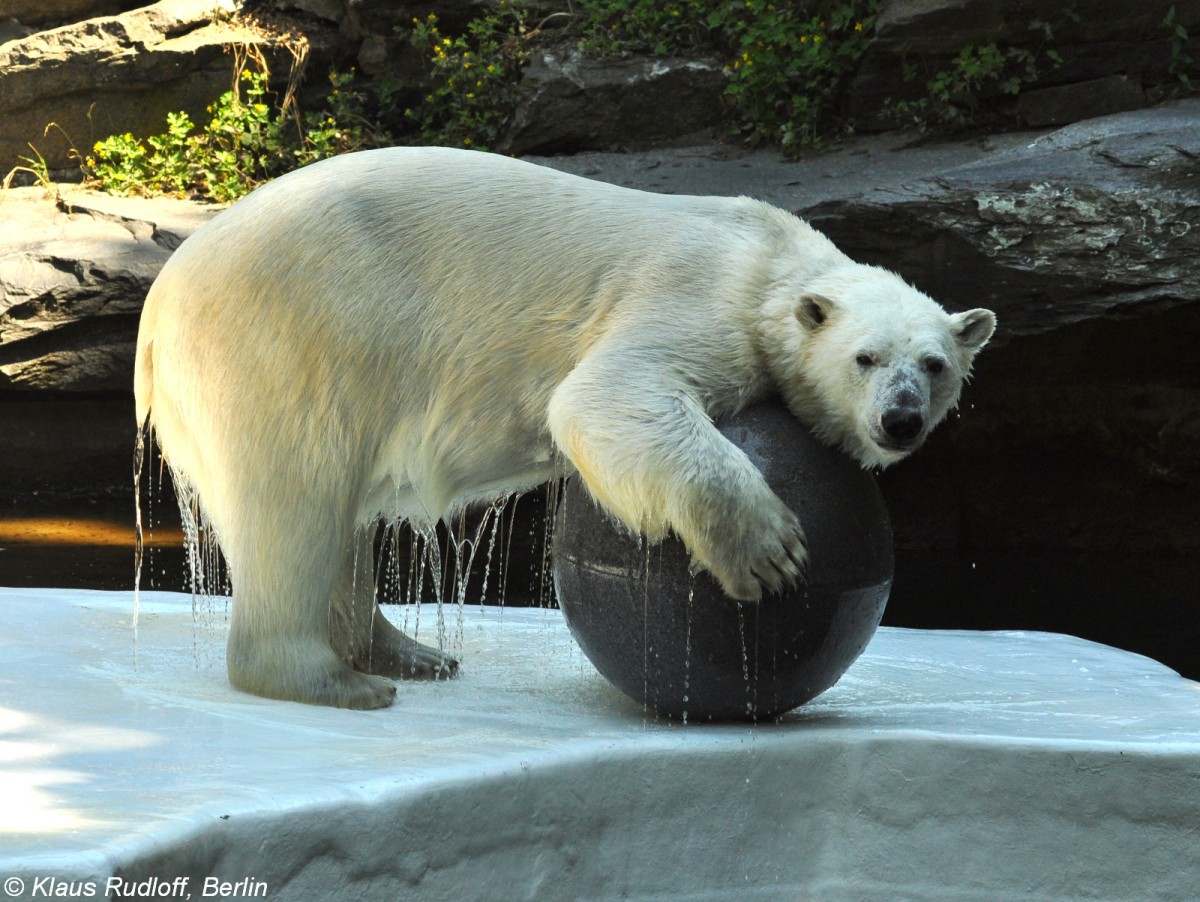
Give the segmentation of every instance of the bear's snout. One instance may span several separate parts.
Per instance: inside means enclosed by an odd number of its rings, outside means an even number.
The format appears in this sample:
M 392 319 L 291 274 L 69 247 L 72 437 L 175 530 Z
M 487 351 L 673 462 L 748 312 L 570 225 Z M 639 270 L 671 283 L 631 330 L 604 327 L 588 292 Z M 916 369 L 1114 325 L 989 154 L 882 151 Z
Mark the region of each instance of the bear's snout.
M 896 406 L 886 410 L 881 419 L 881 424 L 886 435 L 897 444 L 906 445 L 912 442 L 921 435 L 926 421 L 920 410 L 909 406 Z

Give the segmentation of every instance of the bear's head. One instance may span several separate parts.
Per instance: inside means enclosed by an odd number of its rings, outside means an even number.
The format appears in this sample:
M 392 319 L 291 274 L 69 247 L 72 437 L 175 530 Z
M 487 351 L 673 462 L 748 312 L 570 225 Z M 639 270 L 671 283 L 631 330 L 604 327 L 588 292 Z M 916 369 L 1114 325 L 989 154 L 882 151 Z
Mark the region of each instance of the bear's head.
M 913 453 L 956 405 L 975 356 L 992 335 L 997 321 L 991 310 L 977 309 L 951 314 L 893 273 L 876 267 L 850 263 L 803 285 L 779 285 L 767 301 L 762 338 L 768 366 L 780 393 L 795 416 L 825 442 L 839 446 L 866 467 L 886 467 Z

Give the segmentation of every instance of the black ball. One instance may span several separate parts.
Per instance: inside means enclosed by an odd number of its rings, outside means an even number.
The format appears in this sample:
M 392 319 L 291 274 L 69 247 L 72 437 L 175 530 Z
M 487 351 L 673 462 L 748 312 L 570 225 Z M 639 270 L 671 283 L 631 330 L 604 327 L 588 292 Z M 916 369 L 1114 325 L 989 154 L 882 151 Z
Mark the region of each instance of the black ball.
M 576 641 L 600 673 L 631 698 L 662 714 L 686 720 L 760 720 L 773 718 L 814 698 L 835 683 L 864 650 L 880 623 L 892 582 L 894 560 L 888 513 L 873 476 L 845 455 L 818 442 L 779 402 L 766 402 L 718 424 L 722 433 L 749 456 L 778 496 L 797 514 L 806 532 L 810 559 L 806 581 L 780 594 L 765 595 L 758 603 L 740 603 L 727 596 L 707 571 L 691 577 L 687 549 L 674 535 L 654 546 L 619 525 L 593 502 L 578 477 L 569 480 L 554 533 L 554 575 L 559 604 Z

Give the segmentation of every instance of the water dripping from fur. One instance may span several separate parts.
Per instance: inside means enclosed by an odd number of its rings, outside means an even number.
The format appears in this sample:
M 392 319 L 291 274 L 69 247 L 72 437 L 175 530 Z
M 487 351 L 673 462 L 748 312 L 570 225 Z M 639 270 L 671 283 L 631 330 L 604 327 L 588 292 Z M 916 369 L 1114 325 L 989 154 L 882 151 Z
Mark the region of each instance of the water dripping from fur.
M 215 597 L 230 595 L 232 591 L 227 568 L 220 551 L 216 530 L 202 511 L 197 494 L 181 474 L 169 468 L 158 447 L 153 426 L 146 420 L 136 432 L 133 459 L 134 521 L 134 564 L 132 624 L 135 644 L 135 661 L 140 622 L 141 595 L 144 586 L 155 587 L 155 544 L 152 540 L 155 524 L 155 500 L 168 486 L 168 471 L 176 488 L 182 529 L 186 571 L 185 579 L 191 594 L 193 617 L 193 652 L 198 664 L 203 657 L 201 639 L 204 632 L 216 632 Z
M 508 553 L 511 540 L 511 520 L 506 525 L 504 512 L 513 498 L 512 494 L 499 497 L 476 512 L 478 519 L 464 511 L 432 527 L 418 528 L 402 520 L 383 521 L 373 578 L 377 594 L 384 602 L 393 601 L 402 608 L 400 628 L 415 639 L 421 639 L 422 604 L 433 603 L 436 613 L 436 648 L 442 654 L 460 657 L 465 643 L 465 606 L 477 580 L 477 602 L 483 606 L 491 592 L 502 607 L 505 599 Z M 402 553 L 401 536 L 409 535 L 407 563 Z M 449 603 L 455 608 L 453 625 L 446 608 Z M 508 526 L 507 543 L 503 532 Z
M 492 569 L 494 556 L 504 509 L 513 495 L 509 494 L 496 499 L 490 508 L 491 524 L 483 573 L 479 604 L 482 608 L 486 603 L 489 580 Z M 500 600 L 500 606 L 503 606 L 503 592 L 501 589 Z
M 204 512 L 196 490 L 177 470 L 170 468 L 178 499 L 183 531 L 193 618 L 193 649 L 197 666 L 206 658 L 201 649 L 211 646 L 212 642 L 201 642 L 202 637 L 214 638 L 217 630 L 216 599 L 220 596 L 225 596 L 224 613 L 228 615 L 228 596 L 232 594 L 228 570 L 220 551 L 219 537 L 215 528 Z
M 639 535 L 639 549 L 644 549 L 643 588 L 643 712 L 644 716 L 650 709 L 649 700 L 649 640 L 648 636 L 649 620 L 650 594 L 649 590 L 650 582 L 651 544 L 644 536 Z
M 743 678 L 746 692 L 746 714 L 752 717 L 755 707 L 753 695 L 753 685 L 749 668 L 749 658 L 746 638 L 745 603 L 741 602 L 735 602 L 738 614 L 738 626 L 741 649 Z
M 685 727 L 688 722 L 688 712 L 687 707 L 690 700 L 690 671 L 692 648 L 692 621 L 695 584 L 695 579 L 694 575 L 689 578 L 689 586 L 686 607 L 685 647 L 683 691 L 682 698 L 683 705 L 682 716 L 682 722 Z
M 545 514 L 543 525 L 541 568 L 539 574 L 538 597 L 538 606 L 543 608 L 556 606 L 552 572 L 552 553 L 553 537 L 564 480 L 556 479 L 547 483 L 545 487 L 546 499 Z
M 146 462 L 145 458 L 149 426 L 147 422 L 143 422 L 138 429 L 135 444 L 133 462 L 133 475 L 135 530 L 134 570 L 132 623 L 136 662 L 136 654 L 139 624 L 140 602 L 140 591 L 145 549 L 142 509 L 142 478 Z

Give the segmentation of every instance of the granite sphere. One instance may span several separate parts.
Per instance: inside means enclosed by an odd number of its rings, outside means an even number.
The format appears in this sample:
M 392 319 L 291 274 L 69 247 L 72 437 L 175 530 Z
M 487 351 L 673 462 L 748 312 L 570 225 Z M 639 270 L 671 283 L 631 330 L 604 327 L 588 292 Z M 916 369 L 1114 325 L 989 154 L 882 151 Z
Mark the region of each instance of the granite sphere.
M 579 479 L 569 479 L 554 531 L 554 577 L 560 607 L 578 644 L 599 672 L 632 699 L 668 717 L 690 721 L 769 720 L 810 700 L 833 685 L 866 648 L 881 619 L 892 582 L 894 560 L 888 513 L 873 476 L 844 454 L 821 444 L 778 402 L 761 403 L 717 424 L 722 433 L 749 456 L 778 496 L 797 514 L 806 531 L 810 561 L 804 582 L 752 604 L 732 600 L 706 572 L 691 576 L 689 553 L 674 535 L 653 546 L 617 523 L 593 502 Z

